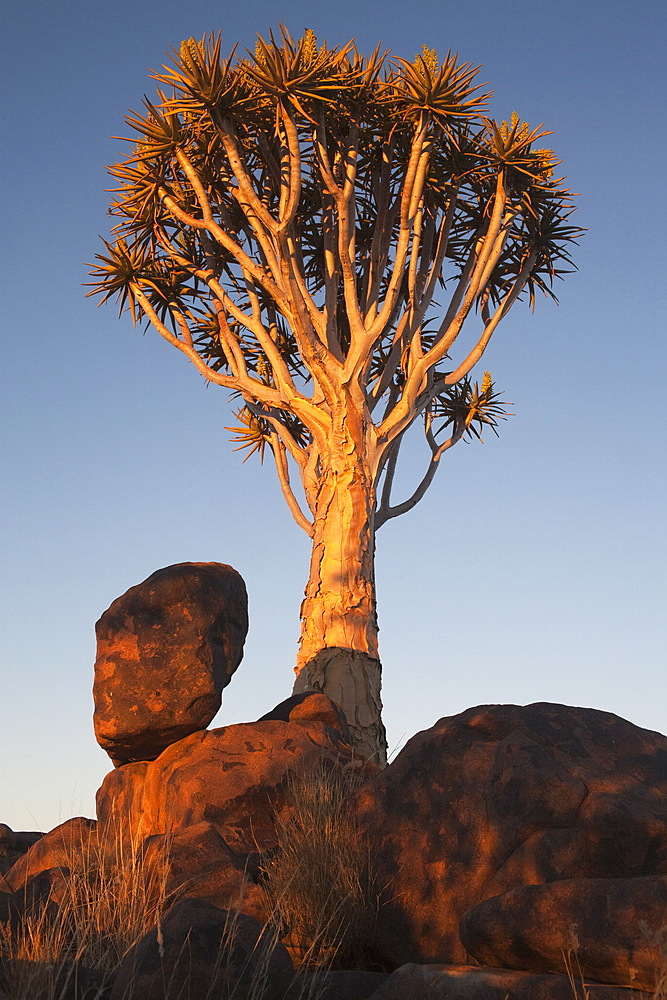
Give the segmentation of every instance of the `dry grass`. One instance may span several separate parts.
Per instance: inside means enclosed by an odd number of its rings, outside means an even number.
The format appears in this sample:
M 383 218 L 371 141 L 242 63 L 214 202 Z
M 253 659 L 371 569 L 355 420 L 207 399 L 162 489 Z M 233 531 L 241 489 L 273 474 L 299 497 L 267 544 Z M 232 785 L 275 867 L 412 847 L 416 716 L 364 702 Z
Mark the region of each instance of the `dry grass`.
M 590 993 L 585 983 L 578 952 L 579 944 L 575 929 L 570 926 L 569 933 L 569 943 L 567 951 L 563 951 L 563 959 L 568 979 L 574 1000 L 590 1000 Z
M 271 910 L 279 919 L 287 946 L 297 967 L 361 968 L 372 937 L 377 912 L 378 898 L 371 867 L 372 845 L 361 834 L 357 820 L 349 805 L 349 796 L 362 782 L 354 768 L 332 767 L 322 762 L 308 775 L 291 781 L 288 791 L 291 812 L 277 827 L 279 850 L 264 866 L 265 886 Z
M 655 984 L 652 995 L 654 1000 L 667 1000 L 667 925 L 656 930 L 641 921 L 639 927 L 655 954 Z M 572 994 L 574 1000 L 590 1000 L 590 991 L 585 981 L 584 975 L 578 953 L 579 943 L 575 928 L 569 927 L 569 942 L 567 950 L 562 952 L 563 959 Z M 628 996 L 632 997 L 636 991 L 631 987 L 620 987 L 628 989 Z
M 0 925 L 0 968 L 3 987 L 13 1000 L 60 1000 L 83 993 L 85 982 L 104 984 L 110 982 L 127 951 L 152 928 L 167 904 L 168 851 L 148 865 L 143 864 L 138 844 L 120 839 L 103 850 L 96 846 L 82 852 L 72 848 L 67 865 L 70 873 L 59 906 L 38 902 L 26 911 L 21 921 Z M 97 991 L 91 985 L 90 996 L 94 997 Z

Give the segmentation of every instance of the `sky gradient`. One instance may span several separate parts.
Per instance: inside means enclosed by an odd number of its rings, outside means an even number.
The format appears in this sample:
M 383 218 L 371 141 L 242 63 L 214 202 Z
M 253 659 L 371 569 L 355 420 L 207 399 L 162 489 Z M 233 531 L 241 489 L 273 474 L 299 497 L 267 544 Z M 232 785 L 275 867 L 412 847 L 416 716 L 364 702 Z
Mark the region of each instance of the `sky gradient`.
M 224 46 L 254 47 L 254 37 L 283 21 L 296 36 L 308 27 L 332 45 L 353 37 L 366 53 L 378 43 L 410 59 L 425 44 L 483 66 L 479 77 L 495 91 L 490 110 L 500 120 L 515 111 L 534 126 L 544 121 L 571 187 L 580 194 L 576 222 L 589 230 L 574 255 L 580 269 L 556 287 L 561 305 L 539 300 L 534 314 L 520 304 L 500 326 L 484 359 L 514 413 L 484 444 L 459 444 L 443 461 L 435 483 L 416 510 L 387 524 L 378 534 L 377 577 L 385 717 L 391 752 L 438 719 L 476 704 L 554 701 L 612 711 L 643 727 L 666 732 L 666 535 L 665 166 L 665 6 L 660 2 L 510 0 L 415 1 L 409 5 L 383 0 L 237 5 L 118 0 L 112 5 L 59 2 L 14 6 L 6 16 L 3 45 L 2 272 L 2 547 L 0 553 L 0 820 L 17 829 L 48 829 L 74 814 L 94 815 L 94 793 L 111 764 L 94 741 L 91 719 L 95 621 L 115 598 L 162 566 L 185 560 L 230 562 L 247 580 L 251 624 L 244 658 L 213 725 L 255 720 L 291 692 L 300 603 L 308 569 L 309 541 L 291 519 L 270 466 L 234 455 L 225 426 L 233 422 L 225 391 L 205 383 L 180 355 L 153 334 L 133 330 L 129 319 L 84 297 L 85 272 L 109 226 L 106 166 L 120 155 L 125 112 L 153 90 L 148 74 L 182 38 L 222 28 Z M 420 476 L 425 457 L 417 447 L 403 458 L 405 492 Z

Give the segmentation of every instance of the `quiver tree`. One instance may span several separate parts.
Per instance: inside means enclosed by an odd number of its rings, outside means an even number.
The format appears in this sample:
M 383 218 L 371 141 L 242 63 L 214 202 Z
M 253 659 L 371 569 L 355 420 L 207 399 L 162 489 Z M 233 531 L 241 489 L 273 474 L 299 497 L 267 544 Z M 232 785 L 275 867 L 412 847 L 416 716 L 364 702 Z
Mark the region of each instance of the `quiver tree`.
M 301 612 L 302 625 L 295 690 L 320 689 L 343 707 L 360 750 L 384 761 L 386 748 L 381 709 L 374 571 L 375 532 L 383 523 L 415 506 L 429 486 L 443 454 L 463 438 L 494 427 L 505 411 L 489 375 L 474 383 L 470 375 L 499 323 L 522 296 L 533 302 L 537 289 L 552 296 L 551 283 L 569 261 L 568 248 L 578 231 L 568 223 L 571 197 L 552 173 L 557 162 L 550 150 L 534 147 L 545 133 L 517 119 L 499 124 L 483 114 L 488 97 L 474 81 L 478 70 L 449 53 L 441 64 L 428 48 L 411 62 L 374 52 L 365 59 L 351 43 L 342 48 L 319 47 L 311 30 L 298 43 L 282 28 L 278 38 L 258 39 L 254 55 L 222 57 L 220 36 L 184 41 L 170 66 L 155 74 L 157 98 L 127 120 L 134 133 L 129 156 L 109 170 L 120 182 L 110 211 L 120 220 L 92 272 L 94 291 L 119 300 L 135 321 L 146 321 L 191 361 L 206 380 L 221 385 L 242 401 L 234 440 L 250 452 L 271 452 L 286 501 L 298 525 L 313 539 L 310 573 Z M 421 421 L 430 457 L 412 496 L 397 502 L 391 492 L 401 441 L 414 422 Z

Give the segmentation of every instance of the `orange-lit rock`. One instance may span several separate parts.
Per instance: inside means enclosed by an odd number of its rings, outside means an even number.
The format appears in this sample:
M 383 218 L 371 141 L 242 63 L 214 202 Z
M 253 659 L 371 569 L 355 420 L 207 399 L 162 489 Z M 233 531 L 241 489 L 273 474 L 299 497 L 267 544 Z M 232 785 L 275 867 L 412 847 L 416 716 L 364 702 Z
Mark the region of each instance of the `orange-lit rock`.
M 275 818 L 285 806 L 285 792 L 291 777 L 305 773 L 323 760 L 335 768 L 355 759 L 350 746 L 341 730 L 312 717 L 297 721 L 270 720 L 235 725 L 193 734 L 170 746 L 154 761 L 124 765 L 107 775 L 97 795 L 97 814 L 103 828 L 126 823 L 138 838 L 180 830 L 204 822 L 212 823 L 234 853 L 243 856 L 275 847 Z M 330 703 L 313 694 L 320 709 L 333 719 Z M 299 712 L 308 714 L 305 698 L 298 701 Z M 377 769 L 359 760 L 359 765 L 374 774 Z
M 433 962 L 464 963 L 470 960 L 459 935 L 459 917 L 479 902 L 520 887 L 573 878 L 633 878 L 667 873 L 667 737 L 639 728 L 611 714 L 545 703 L 528 706 L 483 706 L 440 721 L 432 728 L 413 737 L 391 765 L 358 793 L 358 807 L 369 830 L 383 839 L 378 856 L 378 881 L 387 887 L 385 905 L 380 907 L 378 923 L 382 954 L 387 962 Z
M 0 891 L 0 923 L 11 923 L 18 926 L 26 915 L 40 913 L 40 918 L 53 916 L 69 893 L 69 870 L 61 867 L 51 868 L 29 877 L 21 887 L 12 892 Z
M 461 937 L 470 954 L 482 964 L 545 972 L 567 972 L 567 959 L 577 964 L 586 978 L 655 992 L 663 960 L 662 952 L 667 944 L 667 875 L 632 879 L 568 879 L 535 886 L 527 886 L 482 902 L 464 915 L 461 921 Z
M 197 898 L 223 909 L 248 914 L 264 924 L 268 918 L 265 895 L 253 879 L 257 872 L 241 864 L 212 824 L 203 822 L 172 834 L 159 834 L 147 838 L 142 845 L 142 857 L 145 863 L 157 871 L 166 860 L 166 893 L 172 901 L 183 898 Z
M 96 829 L 97 825 L 94 820 L 83 817 L 75 817 L 61 824 L 42 836 L 21 856 L 4 876 L 3 889 L 14 891 L 21 891 L 32 878 L 50 869 L 84 870 L 96 859 L 97 843 Z
M 230 567 L 217 563 L 183 563 L 161 569 L 114 601 L 95 626 L 98 644 L 93 694 L 95 701 L 94 723 L 96 738 L 115 764 L 155 759 L 169 745 L 194 732 L 205 729 L 220 707 L 222 689 L 228 684 L 241 659 L 248 625 L 246 588 L 240 575 Z

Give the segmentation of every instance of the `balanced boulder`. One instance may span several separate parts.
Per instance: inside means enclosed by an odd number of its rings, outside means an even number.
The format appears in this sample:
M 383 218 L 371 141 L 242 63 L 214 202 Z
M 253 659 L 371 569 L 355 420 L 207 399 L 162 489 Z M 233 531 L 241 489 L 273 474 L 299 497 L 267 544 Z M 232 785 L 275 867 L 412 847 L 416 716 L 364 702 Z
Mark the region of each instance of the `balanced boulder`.
M 93 694 L 95 702 L 94 723 L 96 738 L 117 766 L 128 762 L 154 760 L 168 746 L 197 731 L 205 729 L 221 706 L 221 694 L 241 661 L 248 625 L 246 588 L 240 575 L 231 567 L 217 563 L 181 563 L 161 569 L 114 601 L 96 624 L 97 654 Z

